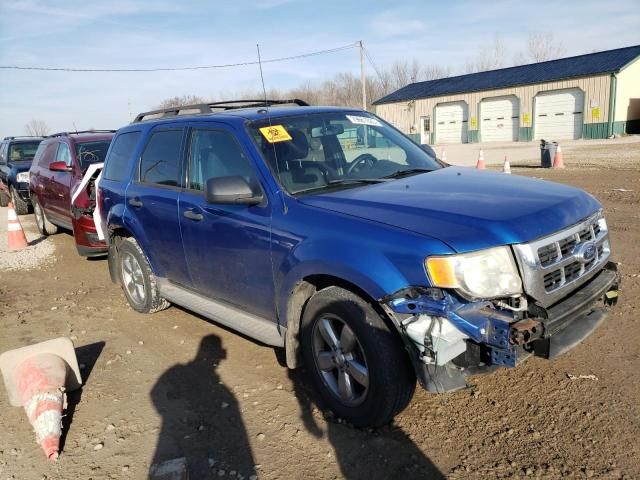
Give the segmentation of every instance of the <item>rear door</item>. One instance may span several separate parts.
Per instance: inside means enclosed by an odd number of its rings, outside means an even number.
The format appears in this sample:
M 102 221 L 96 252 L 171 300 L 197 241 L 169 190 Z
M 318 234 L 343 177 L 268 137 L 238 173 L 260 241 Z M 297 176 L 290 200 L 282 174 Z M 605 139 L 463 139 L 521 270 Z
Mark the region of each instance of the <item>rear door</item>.
M 185 254 L 195 289 L 207 297 L 218 299 L 240 306 L 253 313 L 268 318 L 275 318 L 274 286 L 271 262 L 271 206 L 265 198 L 262 204 L 253 206 L 210 204 L 205 201 L 206 180 L 213 177 L 242 176 L 257 189 L 261 189 L 259 175 L 251 158 L 237 140 L 232 130 L 226 125 L 208 122 L 204 124 L 193 123 L 188 142 L 187 185 L 180 195 L 179 216 Z
M 164 124 L 151 130 L 139 160 L 137 171 L 134 175 L 135 180 L 128 187 L 126 193 L 126 207 L 129 213 L 128 217 L 135 223 L 132 227 L 138 241 L 151 262 L 157 274 L 177 283 L 190 286 L 190 279 L 182 247 L 178 209 L 178 197 L 184 182 L 183 167 L 185 129 L 181 125 L 168 125 Z

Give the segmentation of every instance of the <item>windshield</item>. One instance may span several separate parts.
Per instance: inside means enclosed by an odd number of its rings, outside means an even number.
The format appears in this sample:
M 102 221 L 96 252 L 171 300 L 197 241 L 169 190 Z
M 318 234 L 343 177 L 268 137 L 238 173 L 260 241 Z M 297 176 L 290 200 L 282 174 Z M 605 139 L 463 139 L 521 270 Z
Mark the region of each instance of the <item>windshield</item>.
M 80 163 L 81 168 L 83 171 L 87 169 L 90 164 L 104 162 L 105 156 L 110 144 L 110 140 L 103 141 L 99 141 L 79 143 L 76 144 L 76 155 Z
M 12 161 L 22 161 L 33 160 L 41 140 L 37 140 L 39 141 L 16 143 L 10 144 L 9 154 L 8 158 Z
M 441 168 L 442 164 L 397 130 L 376 117 L 363 112 L 331 112 L 273 118 L 270 123 L 268 119 L 250 123 L 248 128 L 267 162 L 283 187 L 291 194 L 315 193 L 336 188 L 345 188 L 389 180 L 394 177 L 425 172 Z

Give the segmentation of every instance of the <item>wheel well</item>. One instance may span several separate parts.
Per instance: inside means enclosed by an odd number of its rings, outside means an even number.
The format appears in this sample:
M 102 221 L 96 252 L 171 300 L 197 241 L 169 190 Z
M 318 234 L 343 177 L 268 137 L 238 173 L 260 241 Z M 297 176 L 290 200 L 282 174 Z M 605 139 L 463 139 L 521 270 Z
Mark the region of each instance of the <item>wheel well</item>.
M 300 327 L 304 309 L 308 301 L 316 292 L 329 287 L 340 287 L 357 295 L 370 304 L 381 317 L 393 335 L 398 335 L 398 341 L 402 341 L 396 328 L 377 300 L 373 298 L 364 290 L 351 282 L 335 276 L 321 274 L 308 276 L 296 284 L 290 293 L 287 305 L 287 326 L 285 342 L 286 362 L 289 368 L 294 369 L 302 364 L 299 339 Z

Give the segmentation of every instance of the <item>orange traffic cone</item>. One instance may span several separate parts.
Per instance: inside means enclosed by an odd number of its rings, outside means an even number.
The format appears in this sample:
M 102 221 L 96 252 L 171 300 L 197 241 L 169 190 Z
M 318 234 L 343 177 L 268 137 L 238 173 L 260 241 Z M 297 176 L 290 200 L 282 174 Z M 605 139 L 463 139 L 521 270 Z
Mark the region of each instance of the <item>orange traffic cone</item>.
M 484 159 L 482 150 L 480 150 L 476 166 L 477 169 L 486 169 L 486 164 Z
M 0 366 L 11 405 L 23 406 L 34 429 L 37 441 L 41 446 L 49 460 L 56 461 L 59 455 L 59 445 L 62 427 L 61 420 L 65 397 L 65 391 L 80 388 L 81 380 L 73 343 L 67 338 L 61 338 L 14 350 L 0 354 Z
M 558 145 L 555 154 L 553 162 L 553 168 L 556 169 L 556 168 L 561 169 L 565 168 L 563 160 L 563 156 L 560 145 Z
M 511 174 L 511 170 L 510 163 L 508 159 L 506 154 L 505 153 L 503 168 L 503 173 L 507 174 Z
M 8 223 L 7 227 L 8 233 L 8 250 L 18 250 L 27 247 L 27 240 L 12 203 L 8 203 Z

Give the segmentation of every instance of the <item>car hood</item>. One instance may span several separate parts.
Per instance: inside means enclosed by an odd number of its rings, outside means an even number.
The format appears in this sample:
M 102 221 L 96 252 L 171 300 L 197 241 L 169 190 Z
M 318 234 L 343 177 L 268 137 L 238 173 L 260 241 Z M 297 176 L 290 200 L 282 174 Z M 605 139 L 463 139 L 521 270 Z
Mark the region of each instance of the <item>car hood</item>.
M 298 200 L 306 205 L 366 219 L 415 232 L 441 240 L 459 253 L 501 245 L 527 242 L 573 225 L 601 208 L 599 202 L 592 196 L 577 188 L 536 179 L 460 167 L 448 167 L 432 172 L 372 185 L 302 197 Z
M 14 161 L 10 162 L 10 164 L 14 170 L 18 173 L 22 172 L 27 171 L 29 170 L 32 163 L 32 160 L 27 160 L 25 161 Z

